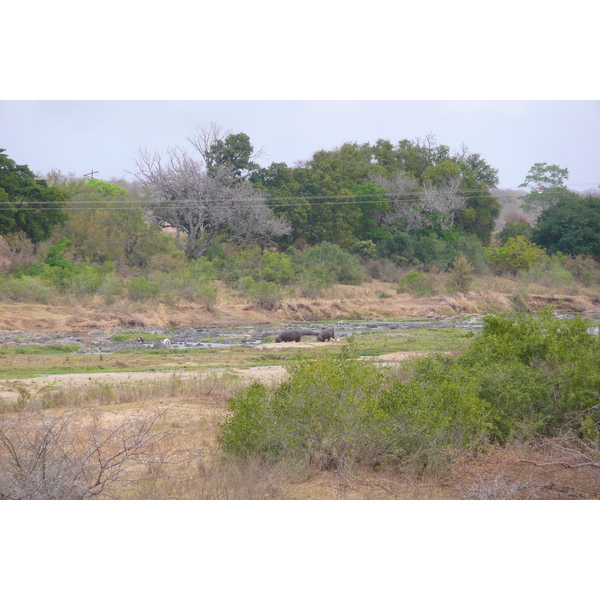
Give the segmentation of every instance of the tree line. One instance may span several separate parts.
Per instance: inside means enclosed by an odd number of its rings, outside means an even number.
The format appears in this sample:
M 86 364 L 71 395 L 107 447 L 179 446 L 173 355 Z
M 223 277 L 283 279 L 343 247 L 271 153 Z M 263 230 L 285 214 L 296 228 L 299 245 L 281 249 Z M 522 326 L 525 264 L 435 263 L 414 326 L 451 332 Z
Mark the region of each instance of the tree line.
M 10 241 L 23 238 L 35 246 L 51 238 L 68 238 L 73 259 L 101 264 L 113 260 L 146 269 L 154 257 L 183 252 L 187 261 L 221 256 L 225 245 L 240 247 L 256 246 L 262 250 L 299 251 L 326 242 L 365 259 L 388 259 L 399 265 L 448 268 L 443 259 L 463 255 L 476 266 L 485 246 L 501 245 L 520 236 L 552 253 L 584 254 L 600 260 L 600 198 L 580 195 L 567 189 L 568 170 L 541 162 L 533 165 L 521 186 L 529 189 L 522 206 L 537 218 L 535 227 L 522 220 L 510 221 L 496 237 L 493 232 L 502 208 L 497 196 L 498 172 L 483 157 L 464 146 L 457 151 L 437 142 L 434 136 L 396 142 L 380 139 L 373 143 L 348 142 L 332 150 L 320 150 L 292 166 L 279 161 L 262 168 L 256 161 L 259 156 L 246 133 L 231 133 L 213 124 L 198 128 L 186 139 L 187 145 L 158 152 L 139 151 L 131 181 L 84 180 L 54 172 L 41 179 L 25 165 L 18 165 L 0 148 L 0 234 Z M 162 235 L 165 226 L 171 228 L 175 237 Z

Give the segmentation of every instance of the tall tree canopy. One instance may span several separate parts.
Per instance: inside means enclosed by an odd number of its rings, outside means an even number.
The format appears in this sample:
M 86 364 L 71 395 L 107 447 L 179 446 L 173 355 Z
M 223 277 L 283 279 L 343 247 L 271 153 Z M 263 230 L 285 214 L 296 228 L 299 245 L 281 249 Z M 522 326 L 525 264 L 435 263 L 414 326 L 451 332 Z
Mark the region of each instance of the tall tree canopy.
M 557 203 L 561 199 L 569 197 L 573 198 L 573 193 L 568 190 L 565 183 L 569 176 L 568 169 L 559 167 L 558 165 L 549 165 L 546 163 L 535 163 L 530 169 L 524 181 L 519 187 L 530 188 L 530 193 L 523 200 L 523 209 L 528 212 L 537 212 L 542 211 Z
M 600 198 L 592 196 L 582 197 L 574 195 L 567 198 L 563 198 L 542 212 L 538 218 L 536 225 L 532 231 L 531 238 L 534 243 L 544 247 L 551 253 L 560 252 L 564 254 L 581 255 L 588 255 L 600 261 Z
M 269 194 L 270 202 L 277 214 L 291 215 L 290 222 L 294 224 L 293 241 L 306 240 L 309 244 L 327 241 L 349 248 L 358 241 L 370 239 L 381 240 L 402 231 L 442 231 L 455 230 L 475 235 L 484 243 L 489 241 L 501 206 L 490 190 L 498 183 L 497 170 L 488 165 L 479 154 L 473 154 L 463 147 L 460 152 L 452 152 L 448 146 L 438 145 L 431 134 L 423 140 L 402 140 L 397 144 L 381 139 L 374 144 L 346 143 L 332 151 L 320 150 L 309 159 L 291 168 L 281 163 L 256 171 L 251 179 Z
M 66 216 L 63 210 L 66 194 L 61 190 L 55 187 L 49 186 L 45 180 L 36 178 L 33 172 L 25 165 L 18 165 L 7 156 L 4 149 L 0 149 L 0 235 L 11 233 L 23 232 L 32 242 L 36 244 L 49 238 L 54 227 L 65 220 Z

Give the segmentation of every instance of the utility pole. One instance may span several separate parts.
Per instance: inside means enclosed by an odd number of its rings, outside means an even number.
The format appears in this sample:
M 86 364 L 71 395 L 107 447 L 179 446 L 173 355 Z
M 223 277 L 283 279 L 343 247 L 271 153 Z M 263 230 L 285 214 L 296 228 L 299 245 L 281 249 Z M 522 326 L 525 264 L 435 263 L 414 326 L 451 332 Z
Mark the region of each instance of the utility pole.
M 94 179 L 94 174 L 96 174 L 99 172 L 97 171 L 92 170 L 90 173 L 86 174 L 84 174 L 84 177 L 89 177 L 90 179 Z

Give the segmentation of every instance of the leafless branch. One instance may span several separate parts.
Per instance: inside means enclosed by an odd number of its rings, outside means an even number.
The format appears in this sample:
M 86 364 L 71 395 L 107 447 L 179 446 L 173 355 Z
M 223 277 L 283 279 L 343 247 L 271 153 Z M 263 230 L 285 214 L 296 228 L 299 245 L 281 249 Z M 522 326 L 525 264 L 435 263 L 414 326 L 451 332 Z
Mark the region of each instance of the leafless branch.
M 0 423 L 0 498 L 11 499 L 84 499 L 108 494 L 111 487 L 124 480 L 132 466 L 151 456 L 155 447 L 168 434 L 157 434 L 152 431 L 162 413 L 139 419 L 128 419 L 114 428 L 103 426 L 98 412 L 82 411 L 49 417 L 41 411 L 32 411 L 5 416 Z

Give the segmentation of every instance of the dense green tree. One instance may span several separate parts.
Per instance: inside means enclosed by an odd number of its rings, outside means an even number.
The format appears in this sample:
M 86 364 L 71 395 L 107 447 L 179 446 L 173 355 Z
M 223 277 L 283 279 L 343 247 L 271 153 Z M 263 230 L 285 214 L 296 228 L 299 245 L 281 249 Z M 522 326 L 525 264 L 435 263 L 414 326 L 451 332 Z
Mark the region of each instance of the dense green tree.
M 530 169 L 524 181 L 519 187 L 530 188 L 530 193 L 523 200 L 523 209 L 528 212 L 539 211 L 546 209 L 564 198 L 573 197 L 573 193 L 568 190 L 564 182 L 569 178 L 568 169 L 559 167 L 558 165 L 549 165 L 546 163 L 535 163 Z
M 205 157 L 206 165 L 209 171 L 214 170 L 220 166 L 226 166 L 230 168 L 235 178 L 238 179 L 249 176 L 260 167 L 252 160 L 255 156 L 253 147 L 247 134 L 240 132 L 240 133 L 227 135 L 224 139 L 216 139 L 211 145 Z
M 255 189 L 264 194 L 267 199 L 267 203 L 277 217 L 284 219 L 293 228 L 290 236 L 285 236 L 274 239 L 281 243 L 285 241 L 289 246 L 290 241 L 296 241 L 304 236 L 311 211 L 310 202 L 301 196 L 301 186 L 294 176 L 294 170 L 285 163 L 273 163 L 267 167 L 259 169 L 251 175 L 251 179 Z
M 45 180 L 37 178 L 27 165 L 18 165 L 6 155 L 4 149 L 0 149 L 0 235 L 22 232 L 35 244 L 48 239 L 51 235 L 54 227 L 66 219 L 63 209 L 66 196 L 62 190 L 49 185 Z
M 500 213 L 500 205 L 490 191 L 498 182 L 497 169 L 493 169 L 479 154 L 469 153 L 465 147 L 455 153 L 447 146 L 437 144 L 433 135 L 429 134 L 424 139 L 402 140 L 396 144 L 380 138 L 373 144 L 346 143 L 332 150 L 319 150 L 308 160 L 299 162 L 292 169 L 283 163 L 275 163 L 254 173 L 252 179 L 255 186 L 268 195 L 270 204 L 278 215 L 284 216 L 293 228 L 292 241 L 299 245 L 302 241 L 311 244 L 328 241 L 348 250 L 360 241 L 374 241 L 383 250 L 380 242 L 401 232 L 423 231 L 437 234 L 454 230 L 478 237 L 482 243 L 489 243 L 496 219 Z
M 531 239 L 532 231 L 532 226 L 527 221 L 520 219 L 507 221 L 502 230 L 496 234 L 496 238 L 501 244 L 505 244 L 509 238 L 513 237 L 522 236 L 529 240 Z
M 561 252 L 565 254 L 576 255 L 588 255 L 600 261 L 600 198 L 592 196 L 581 197 L 575 195 L 560 200 L 555 204 L 544 210 L 540 215 L 532 232 L 532 241 L 546 248 L 549 253 Z

